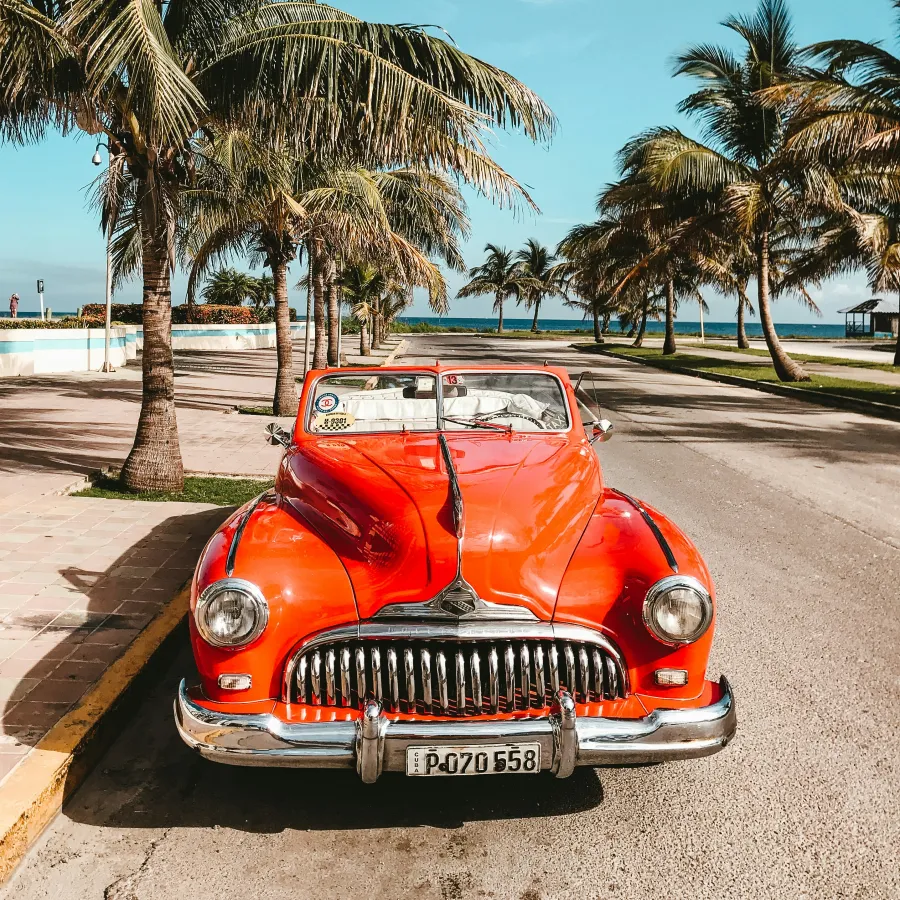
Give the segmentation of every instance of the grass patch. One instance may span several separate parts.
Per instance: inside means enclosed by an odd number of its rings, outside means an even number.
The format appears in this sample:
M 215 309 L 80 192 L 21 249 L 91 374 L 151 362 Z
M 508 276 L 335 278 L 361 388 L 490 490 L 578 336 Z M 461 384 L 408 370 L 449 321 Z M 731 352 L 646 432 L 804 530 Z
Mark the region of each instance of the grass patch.
M 885 371 L 887 372 L 900 373 L 900 367 L 891 364 L 871 361 L 861 361 L 825 356 L 796 353 L 790 353 L 791 358 L 801 362 Z M 706 344 L 697 344 L 690 343 L 682 345 L 699 349 L 703 348 L 719 350 L 733 353 L 770 359 L 769 351 L 759 348 L 740 349 L 735 346 L 708 343 Z
M 737 377 L 759 382 L 782 384 L 772 366 L 742 363 L 739 359 L 731 360 L 716 359 L 685 353 L 663 356 L 660 348 L 634 348 L 629 345 L 615 344 L 598 345 L 592 344 L 579 344 L 576 348 L 585 352 L 609 351 L 624 358 L 640 358 L 651 362 L 653 366 L 665 370 L 681 371 L 692 370 Z M 850 399 L 881 403 L 900 407 L 900 390 L 877 384 L 815 374 L 811 374 L 811 382 L 791 383 L 787 386 L 809 392 L 835 395 Z
M 78 492 L 73 496 L 160 502 L 168 502 L 172 501 L 210 504 L 220 506 L 240 506 L 254 498 L 272 485 L 273 481 L 261 481 L 253 479 L 237 479 L 217 477 L 185 477 L 184 491 L 176 493 L 154 491 L 142 493 L 133 493 L 125 490 L 116 476 L 102 476 L 93 486 Z
M 238 406 L 236 408 L 239 414 L 257 416 L 264 416 L 271 417 L 274 415 L 272 406 Z

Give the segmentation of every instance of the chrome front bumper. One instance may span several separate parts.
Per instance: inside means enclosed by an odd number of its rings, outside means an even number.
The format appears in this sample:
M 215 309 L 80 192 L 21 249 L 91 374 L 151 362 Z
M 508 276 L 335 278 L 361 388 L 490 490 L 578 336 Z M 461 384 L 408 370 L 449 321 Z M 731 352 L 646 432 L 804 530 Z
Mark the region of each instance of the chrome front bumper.
M 558 696 L 558 711 L 546 717 L 514 720 L 468 720 L 433 722 L 390 721 L 376 701 L 370 702 L 361 718 L 354 722 L 288 724 L 270 714 L 225 714 L 197 705 L 188 696 L 182 680 L 175 703 L 175 717 L 178 730 L 184 742 L 210 760 L 233 765 L 355 769 L 365 783 L 374 783 L 383 771 L 406 772 L 406 749 L 413 746 L 466 745 L 519 742 L 540 742 L 542 766 L 561 778 L 570 776 L 576 766 L 596 766 L 658 762 L 707 756 L 722 750 L 733 737 L 737 724 L 734 698 L 727 678 L 721 677 L 722 698 L 710 706 L 691 709 L 657 710 L 641 719 L 577 718 L 573 698 L 563 689 Z

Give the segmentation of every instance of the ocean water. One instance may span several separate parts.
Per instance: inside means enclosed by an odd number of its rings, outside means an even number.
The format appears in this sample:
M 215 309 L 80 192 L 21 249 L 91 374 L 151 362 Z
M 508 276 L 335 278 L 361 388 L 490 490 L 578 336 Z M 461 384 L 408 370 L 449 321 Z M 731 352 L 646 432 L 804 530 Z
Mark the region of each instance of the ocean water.
M 824 339 L 839 339 L 845 337 L 845 323 L 810 323 L 782 324 L 778 323 L 775 328 L 780 337 L 816 337 Z M 461 327 L 483 329 L 495 329 L 498 321 L 494 318 L 418 317 L 401 317 L 399 321 L 411 324 L 426 323 L 439 327 Z M 540 328 L 544 330 L 575 331 L 593 332 L 593 322 L 571 319 L 548 319 L 540 319 Z M 736 337 L 736 322 L 704 322 L 705 334 L 709 336 Z M 700 334 L 700 321 L 689 321 L 675 320 L 675 331 L 679 334 Z M 532 319 L 505 318 L 504 329 L 513 330 L 531 330 Z M 748 337 L 762 337 L 763 333 L 760 323 L 747 323 L 745 327 Z M 664 333 L 665 323 L 652 321 L 647 323 L 647 333 Z M 618 328 L 614 321 L 610 327 L 613 334 Z

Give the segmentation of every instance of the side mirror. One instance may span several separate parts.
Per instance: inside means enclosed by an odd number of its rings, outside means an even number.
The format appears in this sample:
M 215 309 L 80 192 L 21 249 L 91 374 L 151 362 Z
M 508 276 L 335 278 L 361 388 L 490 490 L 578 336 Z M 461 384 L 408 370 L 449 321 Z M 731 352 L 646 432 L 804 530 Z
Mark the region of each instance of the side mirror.
M 284 430 L 281 426 L 276 423 L 270 423 L 265 430 L 267 437 L 267 442 L 274 446 L 279 444 L 285 447 L 290 446 L 291 440 L 291 434 Z
M 591 444 L 598 442 L 602 443 L 610 440 L 614 430 L 613 424 L 609 420 L 603 419 L 593 423 L 592 428 Z

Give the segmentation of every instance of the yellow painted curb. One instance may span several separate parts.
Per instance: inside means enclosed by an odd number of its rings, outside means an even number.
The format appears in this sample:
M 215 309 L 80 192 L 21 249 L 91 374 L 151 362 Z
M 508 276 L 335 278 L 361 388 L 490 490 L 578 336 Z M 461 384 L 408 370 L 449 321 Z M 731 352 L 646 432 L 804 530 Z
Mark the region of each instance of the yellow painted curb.
M 74 708 L 59 721 L 13 771 L 0 787 L 0 883 L 5 881 L 33 843 L 88 774 L 90 767 L 82 757 L 94 738 L 98 735 L 103 718 L 110 712 L 156 652 L 184 618 L 189 607 L 189 588 L 183 588 L 139 634 L 119 659 L 114 662 Z

